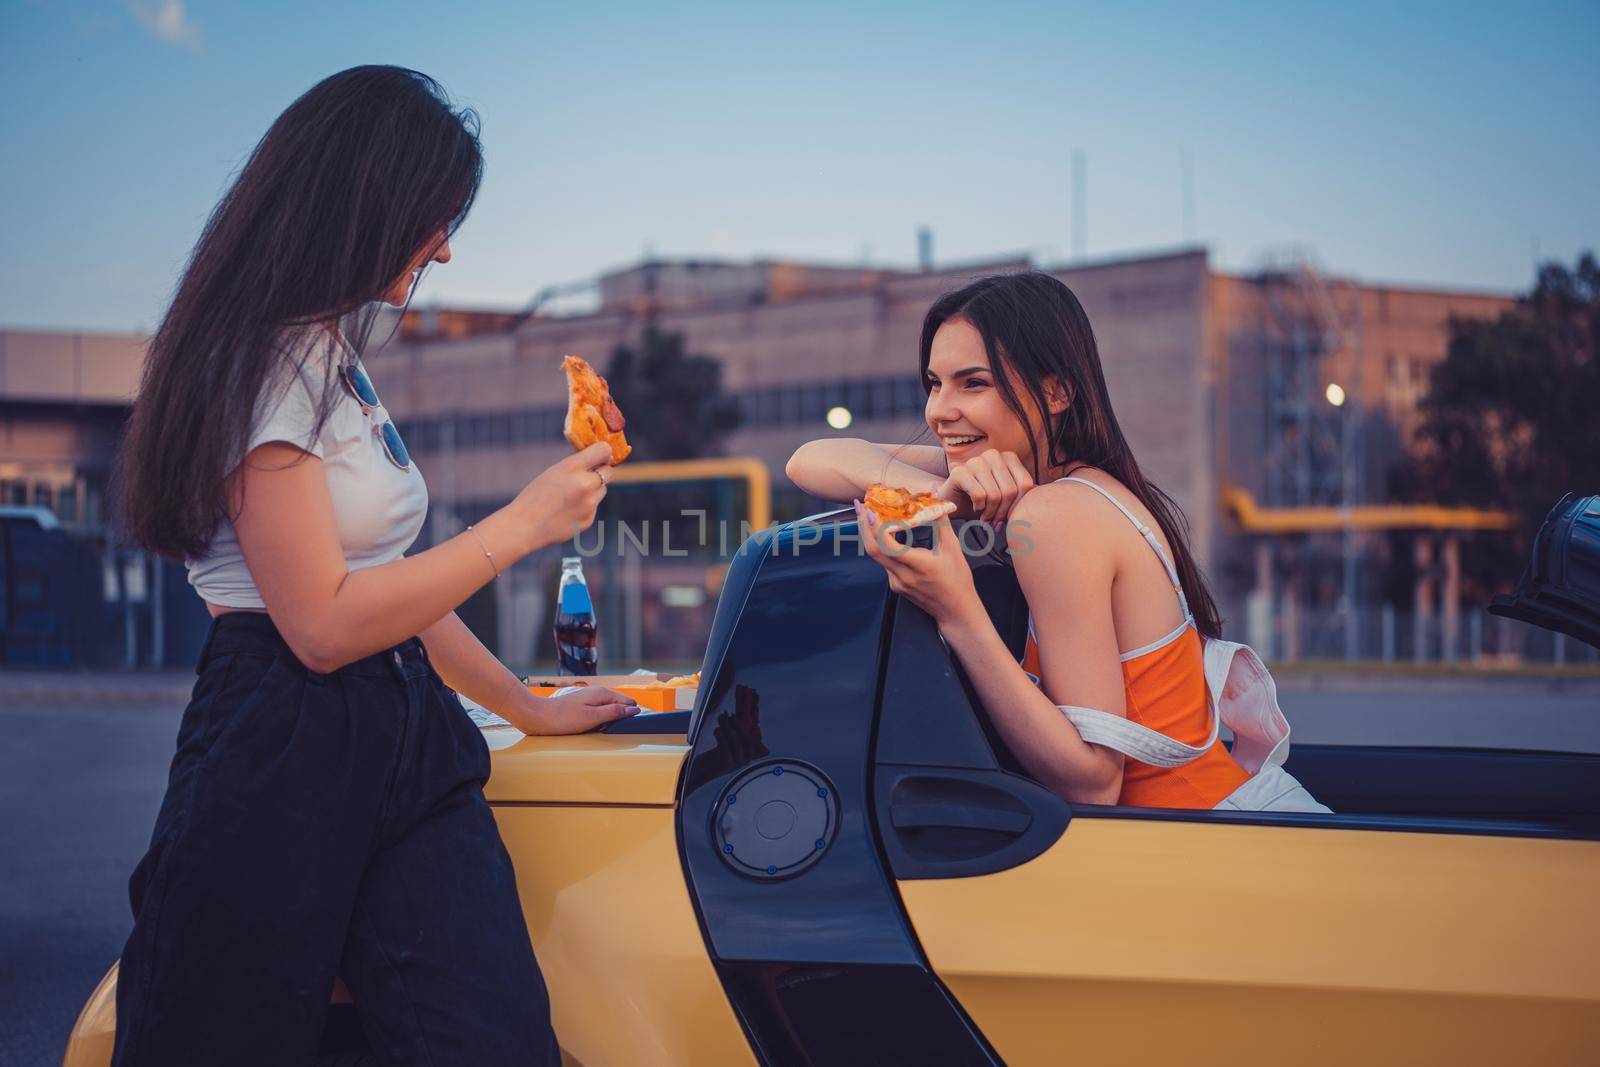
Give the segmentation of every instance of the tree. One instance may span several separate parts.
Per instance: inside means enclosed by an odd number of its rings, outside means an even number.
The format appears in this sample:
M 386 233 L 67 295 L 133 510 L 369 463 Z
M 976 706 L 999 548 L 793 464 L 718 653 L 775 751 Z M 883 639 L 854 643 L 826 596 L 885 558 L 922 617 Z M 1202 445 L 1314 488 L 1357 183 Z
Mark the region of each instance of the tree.
M 1396 472 L 1396 489 L 1407 499 L 1508 510 L 1518 517 L 1512 537 L 1473 538 L 1463 559 L 1464 569 L 1487 587 L 1507 587 L 1526 565 L 1533 535 L 1551 507 L 1565 492 L 1600 493 L 1600 266 L 1592 253 L 1585 253 L 1572 271 L 1554 262 L 1541 268 L 1534 289 L 1496 320 L 1453 319 L 1447 358 L 1433 369 L 1411 455 Z
M 642 460 L 683 460 L 718 454 L 725 436 L 740 424 L 737 403 L 722 391 L 722 363 L 713 357 L 686 353 L 682 333 L 665 332 L 653 326 L 645 328 L 636 347 L 621 344 L 613 350 L 606 376 L 612 395 L 627 419 L 626 433 Z

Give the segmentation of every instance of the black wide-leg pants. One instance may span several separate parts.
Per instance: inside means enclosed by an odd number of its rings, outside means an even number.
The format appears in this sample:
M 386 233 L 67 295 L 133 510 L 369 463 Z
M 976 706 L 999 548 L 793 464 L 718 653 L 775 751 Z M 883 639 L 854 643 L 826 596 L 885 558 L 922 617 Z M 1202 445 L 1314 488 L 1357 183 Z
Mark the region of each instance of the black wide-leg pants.
M 215 620 L 202 654 L 150 847 L 129 881 L 135 925 L 122 955 L 117 994 L 116 1067 L 312 1064 L 336 975 L 344 977 L 373 1050 L 383 1064 L 538 1065 L 559 1063 L 546 992 L 520 907 L 512 865 L 481 789 L 489 773 L 488 747 L 468 715 L 435 673 L 416 638 L 323 676 L 302 667 L 265 614 L 232 613 Z

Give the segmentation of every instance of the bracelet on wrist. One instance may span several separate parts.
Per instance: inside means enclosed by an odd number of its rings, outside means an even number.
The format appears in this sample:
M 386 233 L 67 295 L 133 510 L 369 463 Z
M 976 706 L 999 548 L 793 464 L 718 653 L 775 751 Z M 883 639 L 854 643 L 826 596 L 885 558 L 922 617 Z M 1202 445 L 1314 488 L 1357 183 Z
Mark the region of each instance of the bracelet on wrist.
M 485 557 L 492 569 L 496 578 L 500 576 L 501 572 L 484 540 L 471 523 L 466 528 L 466 532 L 472 535 L 477 542 Z

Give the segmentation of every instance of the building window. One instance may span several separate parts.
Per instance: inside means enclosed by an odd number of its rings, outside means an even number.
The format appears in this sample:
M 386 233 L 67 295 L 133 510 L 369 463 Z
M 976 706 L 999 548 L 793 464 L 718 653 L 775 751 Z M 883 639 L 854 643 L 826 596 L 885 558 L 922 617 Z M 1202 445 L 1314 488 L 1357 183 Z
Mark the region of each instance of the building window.
M 1430 363 L 1423 359 L 1395 355 L 1391 353 L 1386 358 L 1387 375 L 1386 386 L 1387 399 L 1391 408 L 1404 411 L 1414 410 L 1428 391 Z
M 896 380 L 896 399 L 894 415 L 901 417 L 919 416 L 923 414 L 927 399 L 921 384 L 913 377 L 904 377 Z
M 845 383 L 844 392 L 844 404 L 856 418 L 867 418 L 871 395 L 871 387 L 869 382 L 861 380 Z
M 838 405 L 848 408 L 856 420 L 921 417 L 926 399 L 920 383 L 912 376 L 898 375 L 833 382 L 767 386 L 738 391 L 732 395 L 744 424 L 751 427 L 823 424 L 827 410 Z M 402 435 L 414 451 L 438 451 L 448 447 L 465 450 L 563 440 L 566 409 L 564 405 L 557 407 L 520 408 L 491 412 L 459 413 L 399 423 Z M 0 499 L 4 498 L 5 488 L 0 485 Z M 22 486 L 22 500 L 28 491 Z
M 831 390 L 829 386 L 810 385 L 801 387 L 800 391 L 802 398 L 801 420 L 806 423 L 817 423 L 823 420 L 827 406 L 827 398 Z
M 776 423 L 781 417 L 781 402 L 779 390 L 770 387 L 757 391 L 758 407 L 758 416 L 761 422 L 768 423 Z
M 872 381 L 869 388 L 870 401 L 865 410 L 866 417 L 877 419 L 886 419 L 892 417 L 895 405 L 896 379 L 880 378 Z

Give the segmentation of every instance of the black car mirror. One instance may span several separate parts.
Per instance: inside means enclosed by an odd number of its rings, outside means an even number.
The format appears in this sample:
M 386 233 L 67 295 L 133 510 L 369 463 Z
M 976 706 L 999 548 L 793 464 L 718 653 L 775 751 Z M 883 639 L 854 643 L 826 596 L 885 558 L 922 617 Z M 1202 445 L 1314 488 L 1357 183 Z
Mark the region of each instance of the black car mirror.
M 1600 649 L 1600 494 L 1581 497 L 1567 492 L 1548 514 L 1535 537 L 1531 561 L 1512 594 L 1494 597 L 1488 608 L 1490 614 L 1507 617 L 1560 632 Z

